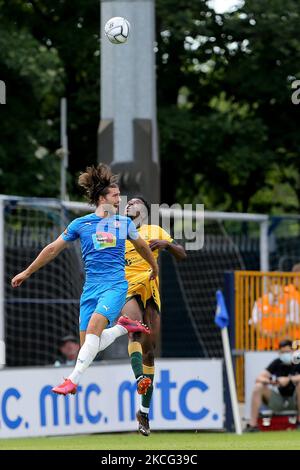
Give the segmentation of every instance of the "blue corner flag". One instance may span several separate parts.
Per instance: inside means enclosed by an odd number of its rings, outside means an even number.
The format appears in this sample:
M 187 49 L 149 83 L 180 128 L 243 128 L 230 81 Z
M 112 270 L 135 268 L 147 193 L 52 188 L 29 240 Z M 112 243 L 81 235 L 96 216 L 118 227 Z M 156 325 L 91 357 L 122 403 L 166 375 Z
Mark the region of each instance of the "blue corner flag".
M 216 293 L 217 303 L 217 307 L 215 317 L 215 321 L 216 325 L 223 329 L 224 327 L 228 327 L 229 323 L 229 318 L 223 294 L 219 289 Z

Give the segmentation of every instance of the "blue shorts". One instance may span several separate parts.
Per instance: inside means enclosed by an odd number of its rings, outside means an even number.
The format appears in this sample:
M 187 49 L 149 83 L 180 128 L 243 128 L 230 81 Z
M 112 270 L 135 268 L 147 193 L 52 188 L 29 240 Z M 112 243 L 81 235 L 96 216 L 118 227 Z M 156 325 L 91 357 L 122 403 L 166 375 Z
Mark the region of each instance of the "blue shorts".
M 112 326 L 114 322 L 119 316 L 121 310 L 126 301 L 126 299 L 128 284 L 126 280 L 122 280 L 113 284 L 91 283 L 90 282 L 85 284 L 83 290 L 80 301 L 80 310 L 79 327 L 80 331 L 86 331 L 90 319 L 93 313 L 97 313 L 106 317 L 108 321 L 108 326 Z

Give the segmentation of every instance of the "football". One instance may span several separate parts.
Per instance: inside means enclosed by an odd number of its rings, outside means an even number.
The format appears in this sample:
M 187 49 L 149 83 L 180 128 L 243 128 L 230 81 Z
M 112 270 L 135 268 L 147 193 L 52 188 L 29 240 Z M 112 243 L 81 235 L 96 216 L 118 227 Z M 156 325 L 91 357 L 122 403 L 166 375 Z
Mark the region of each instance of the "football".
M 116 44 L 123 44 L 127 42 L 129 36 L 130 28 L 130 23 L 125 18 L 121 17 L 113 17 L 106 22 L 105 27 L 105 34 L 111 43 Z

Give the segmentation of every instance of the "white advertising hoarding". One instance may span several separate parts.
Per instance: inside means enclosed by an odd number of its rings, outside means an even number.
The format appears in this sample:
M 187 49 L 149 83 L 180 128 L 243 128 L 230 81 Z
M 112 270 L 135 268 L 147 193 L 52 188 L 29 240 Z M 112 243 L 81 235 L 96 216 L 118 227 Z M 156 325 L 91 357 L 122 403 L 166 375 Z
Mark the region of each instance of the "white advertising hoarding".
M 106 364 L 91 366 L 85 373 L 76 395 L 59 396 L 51 392 L 51 388 L 61 382 L 63 378 L 70 374 L 70 368 L 48 368 L 8 369 L 0 370 L 0 437 L 35 436 L 123 431 L 133 431 L 137 429 L 135 414 L 139 406 L 139 400 L 129 364 L 106 365 Z M 221 429 L 223 425 L 223 395 L 222 360 L 203 360 L 187 359 L 185 360 L 157 360 L 156 364 L 153 403 L 150 411 L 151 429 L 155 430 L 198 429 Z
M 250 419 L 251 409 L 251 397 L 255 383 L 256 379 L 261 372 L 268 367 L 268 366 L 274 359 L 278 358 L 278 353 L 275 351 L 267 351 L 263 352 L 246 352 L 245 355 L 245 412 L 244 419 Z

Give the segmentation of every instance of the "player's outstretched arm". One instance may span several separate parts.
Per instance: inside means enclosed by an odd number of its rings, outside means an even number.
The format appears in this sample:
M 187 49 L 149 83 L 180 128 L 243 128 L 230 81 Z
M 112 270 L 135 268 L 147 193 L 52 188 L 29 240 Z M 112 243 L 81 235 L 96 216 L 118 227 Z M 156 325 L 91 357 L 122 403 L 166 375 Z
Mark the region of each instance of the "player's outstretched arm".
M 145 241 L 140 237 L 136 240 L 130 240 L 131 242 L 134 246 L 136 250 L 147 262 L 151 267 L 152 268 L 152 272 L 150 276 L 150 279 L 155 279 L 158 275 L 158 265 L 151 251 L 151 250 Z
M 11 284 L 13 288 L 18 287 L 35 272 L 50 262 L 67 246 L 67 242 L 60 236 L 53 242 L 48 245 L 41 251 L 37 257 L 30 266 L 28 266 L 25 270 L 18 274 L 12 279 Z
M 149 246 L 152 251 L 156 250 L 156 249 L 160 250 L 161 249 L 166 249 L 174 256 L 177 261 L 180 261 L 186 258 L 187 256 L 186 252 L 183 246 L 180 245 L 173 241 L 169 241 L 160 239 L 152 239 L 154 240 L 150 240 Z

